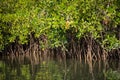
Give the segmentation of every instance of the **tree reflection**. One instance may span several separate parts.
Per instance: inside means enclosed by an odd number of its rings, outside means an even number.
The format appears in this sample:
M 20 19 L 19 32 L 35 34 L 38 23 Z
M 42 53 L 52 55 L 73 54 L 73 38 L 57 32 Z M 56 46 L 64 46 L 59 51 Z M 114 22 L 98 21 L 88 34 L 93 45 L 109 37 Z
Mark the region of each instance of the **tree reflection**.
M 88 62 L 82 61 L 81 62 L 78 60 L 65 60 L 61 61 L 53 60 L 46 60 L 42 59 L 36 60 L 31 59 L 31 57 L 25 57 L 21 56 L 23 57 L 14 58 L 13 57 L 11 61 L 11 58 L 5 58 L 4 60 L 0 61 L 0 80 L 106 80 L 106 74 L 109 78 L 109 71 L 108 73 L 109 68 L 111 68 L 115 70 L 113 71 L 119 70 L 119 64 L 114 66 L 114 68 L 112 68 L 114 63 L 106 63 L 102 61 L 91 61 L 93 62 L 87 61 Z M 112 72 L 111 70 L 110 75 Z M 112 62 L 114 62 L 113 60 Z

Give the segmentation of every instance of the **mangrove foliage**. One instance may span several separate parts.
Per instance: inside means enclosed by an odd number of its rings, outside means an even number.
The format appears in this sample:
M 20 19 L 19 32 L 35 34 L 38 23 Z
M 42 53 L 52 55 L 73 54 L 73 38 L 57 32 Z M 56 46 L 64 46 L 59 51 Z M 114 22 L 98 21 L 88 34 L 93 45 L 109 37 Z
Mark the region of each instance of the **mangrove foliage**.
M 70 58 L 71 57 L 80 58 L 94 59 L 98 59 L 102 58 L 105 59 L 109 57 L 118 58 L 119 60 L 120 56 L 120 0 L 0 0 L 0 52 L 4 52 L 1 54 L 6 54 L 4 53 L 18 55 L 25 54 L 29 54 L 33 56 L 35 55 L 52 56 L 54 57 L 59 56 L 66 58 L 66 57 Z

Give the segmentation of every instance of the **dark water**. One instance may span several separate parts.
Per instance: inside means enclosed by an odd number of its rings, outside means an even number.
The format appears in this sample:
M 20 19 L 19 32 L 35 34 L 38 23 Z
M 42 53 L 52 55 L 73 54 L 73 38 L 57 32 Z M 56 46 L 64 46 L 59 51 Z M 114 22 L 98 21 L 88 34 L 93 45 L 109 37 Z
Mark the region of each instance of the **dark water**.
M 36 59 L 27 58 L 23 57 L 16 57 L 12 58 L 8 57 L 3 57 L 5 58 L 1 58 L 0 63 L 0 80 L 109 80 L 109 73 L 107 79 L 106 72 L 107 74 L 110 70 L 114 72 L 119 72 L 120 70 L 120 63 L 117 61 L 112 60 L 114 61 L 105 62 L 101 61 L 87 62 L 83 61 L 75 60 L 70 59 L 65 61 L 66 60 L 41 60 L 36 58 Z M 114 78 L 114 75 L 113 77 L 115 80 L 119 78 Z M 114 74 L 110 74 L 110 76 L 112 75 Z M 118 75 L 119 77 L 119 74 Z

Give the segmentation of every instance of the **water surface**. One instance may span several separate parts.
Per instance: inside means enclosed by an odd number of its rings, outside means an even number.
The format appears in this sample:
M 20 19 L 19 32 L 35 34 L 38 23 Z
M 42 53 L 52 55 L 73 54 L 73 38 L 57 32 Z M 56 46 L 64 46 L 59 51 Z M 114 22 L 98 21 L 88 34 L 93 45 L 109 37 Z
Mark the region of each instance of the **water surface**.
M 90 62 L 84 61 L 75 60 L 71 59 L 65 60 L 59 60 L 55 59 L 47 60 L 34 59 L 23 57 L 16 57 L 12 58 L 8 57 L 3 57 L 5 58 L 1 58 L 0 63 L 0 80 L 107 80 L 105 76 L 105 72 L 110 69 L 112 69 L 114 71 L 119 71 L 120 69 L 120 63 L 116 61 L 107 62 L 99 61 Z

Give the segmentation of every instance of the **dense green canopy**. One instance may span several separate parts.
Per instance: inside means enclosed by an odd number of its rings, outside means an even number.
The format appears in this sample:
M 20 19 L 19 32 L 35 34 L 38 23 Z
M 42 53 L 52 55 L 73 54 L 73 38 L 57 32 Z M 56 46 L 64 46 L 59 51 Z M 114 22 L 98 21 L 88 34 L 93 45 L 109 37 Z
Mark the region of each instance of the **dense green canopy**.
M 120 9 L 120 1 L 118 0 L 1 0 L 0 3 L 0 50 L 3 50 L 6 45 L 11 45 L 9 44 L 17 42 L 20 44 L 28 44 L 30 41 L 30 35 L 33 34 L 35 38 L 38 38 L 43 35 L 46 37 L 47 45 L 43 44 L 43 45 L 49 47 L 47 48 L 52 48 L 60 46 L 62 46 L 68 43 L 67 40 L 66 34 L 68 34 L 70 30 L 73 33 L 77 39 L 81 39 L 79 38 L 84 37 L 90 36 L 91 37 L 99 43 L 104 49 L 109 50 L 113 49 L 120 48 L 120 40 L 119 42 L 120 36 Z

